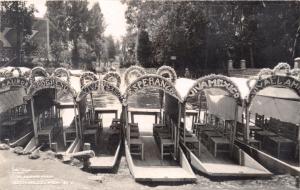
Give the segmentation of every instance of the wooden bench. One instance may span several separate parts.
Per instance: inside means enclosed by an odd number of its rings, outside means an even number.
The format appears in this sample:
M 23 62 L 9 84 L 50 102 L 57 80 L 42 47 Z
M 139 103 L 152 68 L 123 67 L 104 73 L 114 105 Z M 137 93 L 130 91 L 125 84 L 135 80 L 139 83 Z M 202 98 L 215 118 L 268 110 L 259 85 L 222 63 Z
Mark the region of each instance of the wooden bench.
M 283 157 L 292 157 L 295 152 L 294 150 L 295 148 L 295 143 L 291 140 L 284 137 L 278 136 L 272 136 L 274 137 L 269 137 L 265 140 L 267 141 L 266 144 L 268 145 L 267 149 L 274 155 L 278 158 Z
M 38 135 L 39 143 L 42 144 L 40 143 L 45 143 L 51 145 L 53 137 L 53 133 L 54 127 L 46 127 L 48 128 L 41 129 L 38 131 Z
M 76 128 L 74 127 L 68 127 L 67 129 L 66 127 L 63 131 L 64 145 L 67 146 L 67 143 L 72 143 L 76 138 Z
M 209 147 L 210 141 L 209 139 L 212 137 L 221 137 L 223 136 L 219 133 L 215 131 L 205 131 L 202 133 L 201 140 L 206 147 Z
M 85 139 L 89 137 L 91 137 L 92 135 L 93 141 L 89 141 L 89 142 L 93 142 L 93 143 L 97 144 L 98 129 L 96 129 L 88 128 L 84 130 L 83 134 L 84 138 L 84 142 L 88 141 Z
M 264 130 L 265 131 L 260 131 L 256 132 L 255 139 L 261 142 L 261 148 L 266 148 L 266 139 L 270 137 L 272 137 L 279 136 L 273 132 Z
M 161 155 L 161 160 L 163 160 L 165 155 L 172 155 L 174 148 L 174 144 L 173 140 L 169 139 L 160 139 L 160 143 Z
M 141 160 L 144 160 L 144 144 L 140 138 L 136 138 L 134 139 L 130 139 L 130 153 L 133 155 L 139 155 L 141 156 Z

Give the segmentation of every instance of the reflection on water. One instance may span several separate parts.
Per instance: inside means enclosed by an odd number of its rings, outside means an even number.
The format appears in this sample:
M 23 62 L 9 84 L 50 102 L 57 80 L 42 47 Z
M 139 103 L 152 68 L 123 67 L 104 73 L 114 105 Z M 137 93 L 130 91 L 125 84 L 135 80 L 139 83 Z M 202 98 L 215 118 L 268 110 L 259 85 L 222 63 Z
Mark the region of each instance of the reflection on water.
M 140 92 L 136 95 L 129 97 L 128 102 L 129 108 L 159 108 L 160 106 L 159 93 L 157 90 L 148 90 L 145 92 Z M 103 93 L 101 94 L 97 93 L 93 93 L 93 102 L 95 107 L 98 107 L 112 109 L 118 109 L 118 116 L 119 118 L 122 110 L 122 106 L 117 97 L 114 96 L 108 93 Z M 155 121 L 154 116 L 135 116 L 135 122 L 139 124 L 140 128 L 141 131 L 150 132 L 152 132 L 152 128 L 153 124 Z M 105 117 L 102 117 L 104 126 L 109 126 L 113 117 L 109 114 L 105 114 Z M 88 105 L 91 106 L 91 103 L 90 96 L 88 96 Z M 130 119 L 130 114 L 129 117 Z
M 160 106 L 159 93 L 157 90 L 146 90 L 148 91 L 140 92 L 135 95 L 129 97 L 128 102 L 128 106 L 132 108 L 132 107 L 137 108 L 159 108 Z M 107 108 L 112 107 L 110 108 L 118 107 L 116 108 L 121 107 L 121 105 L 118 99 L 114 96 L 108 93 L 98 94 L 100 93 L 93 93 L 93 100 L 95 107 Z M 88 96 L 88 99 L 90 99 L 90 96 Z

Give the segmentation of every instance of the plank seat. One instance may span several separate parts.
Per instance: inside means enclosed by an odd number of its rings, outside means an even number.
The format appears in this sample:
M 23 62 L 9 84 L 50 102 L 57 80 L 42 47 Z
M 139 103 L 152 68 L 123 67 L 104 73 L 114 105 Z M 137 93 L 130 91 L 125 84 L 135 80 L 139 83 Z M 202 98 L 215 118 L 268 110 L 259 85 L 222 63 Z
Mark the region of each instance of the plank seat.
M 209 147 L 209 143 L 210 143 L 209 139 L 212 137 L 221 137 L 223 136 L 219 133 L 215 131 L 204 131 L 201 136 L 201 139 L 203 143 L 206 147 Z
M 63 133 L 64 143 L 66 147 L 67 143 L 72 142 L 76 139 L 76 128 L 74 127 L 68 127 L 63 129 Z
M 161 156 L 161 160 L 163 160 L 165 155 L 172 155 L 174 148 L 174 141 L 170 139 L 160 139 L 160 144 Z
M 291 157 L 293 156 L 295 147 L 295 143 L 291 140 L 281 136 L 271 136 L 266 139 L 266 147 L 271 153 L 272 154 L 278 158 L 282 157 L 286 158 Z
M 51 145 L 53 138 L 53 136 L 59 131 L 55 131 L 55 128 L 57 127 L 51 126 L 47 126 L 47 127 L 39 129 L 38 131 L 38 135 L 39 143 L 42 144 L 40 143 L 45 143 Z
M 130 139 L 130 153 L 133 155 L 139 155 L 141 156 L 141 160 L 144 160 L 144 145 L 143 141 L 139 138 L 134 138 L 136 139 Z

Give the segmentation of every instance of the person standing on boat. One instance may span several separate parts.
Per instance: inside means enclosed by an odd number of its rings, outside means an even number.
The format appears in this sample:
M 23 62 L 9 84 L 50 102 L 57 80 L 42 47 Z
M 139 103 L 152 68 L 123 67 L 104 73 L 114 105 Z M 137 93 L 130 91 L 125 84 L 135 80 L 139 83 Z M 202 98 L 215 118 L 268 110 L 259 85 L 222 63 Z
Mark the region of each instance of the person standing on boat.
M 191 78 L 191 76 L 190 72 L 188 68 L 185 68 L 185 70 L 184 77 L 187 78 Z

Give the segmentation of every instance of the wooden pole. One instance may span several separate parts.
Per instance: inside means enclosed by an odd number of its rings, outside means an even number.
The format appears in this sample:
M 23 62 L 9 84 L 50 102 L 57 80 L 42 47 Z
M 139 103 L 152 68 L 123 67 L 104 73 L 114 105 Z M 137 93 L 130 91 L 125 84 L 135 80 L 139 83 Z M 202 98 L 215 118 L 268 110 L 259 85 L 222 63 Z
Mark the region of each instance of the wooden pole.
M 91 117 L 94 125 L 95 117 L 95 110 L 94 106 L 93 97 L 92 93 L 90 93 L 91 102 L 92 106 L 92 116 Z
M 31 108 L 32 116 L 34 131 L 34 135 L 36 146 L 38 143 L 38 135 L 37 126 L 37 122 L 35 117 L 34 108 L 34 99 L 32 96 L 31 101 Z
M 129 148 L 130 151 L 130 128 L 128 124 L 128 106 L 124 106 L 125 121 L 126 130 L 128 130 L 126 132 L 127 140 Z
M 231 136 L 232 140 L 231 138 L 231 156 L 233 156 L 233 150 L 234 144 L 236 133 L 237 120 L 238 116 L 238 104 L 236 104 L 235 109 L 235 116 L 234 121 L 233 128 Z
M 75 118 L 74 116 L 75 120 L 76 133 L 76 137 L 80 136 L 79 135 L 79 130 L 77 122 L 77 118 L 76 107 L 76 99 L 74 96 L 73 100 L 74 106 L 74 112 Z
M 182 103 L 181 106 L 182 104 L 182 110 L 184 110 L 183 115 L 184 122 L 183 125 L 184 123 L 183 130 L 183 140 L 184 146 L 186 142 L 185 138 L 186 134 L 185 136 L 186 124 L 186 115 L 185 104 Z
M 178 158 L 178 154 L 179 150 L 178 152 L 179 146 L 179 132 L 181 121 L 181 103 L 182 102 L 178 101 L 178 105 L 179 107 L 178 112 L 179 110 L 177 129 L 175 129 L 175 147 L 174 145 L 175 150 L 174 151 L 176 160 Z
M 250 135 L 250 129 L 249 125 L 250 117 L 248 106 L 245 106 L 245 112 L 246 126 L 245 135 L 244 133 L 245 137 L 244 135 L 244 141 L 247 143 L 249 143 Z
M 78 117 L 79 121 L 78 122 L 79 134 L 79 138 L 82 139 L 83 139 L 83 131 L 82 126 L 81 115 L 80 111 L 79 107 L 80 109 L 79 103 L 81 102 L 77 102 L 78 110 L 79 110 L 78 113 Z M 76 119 L 77 121 L 77 118 Z

